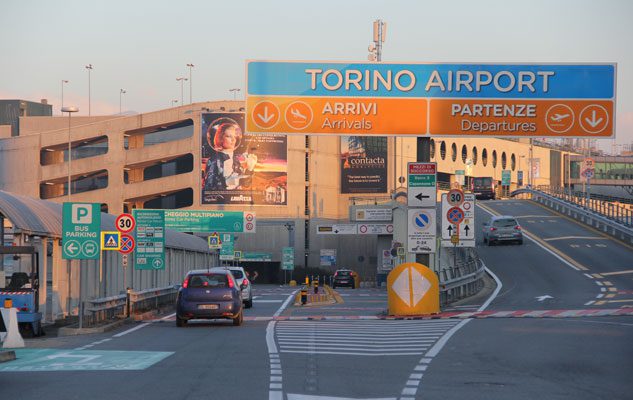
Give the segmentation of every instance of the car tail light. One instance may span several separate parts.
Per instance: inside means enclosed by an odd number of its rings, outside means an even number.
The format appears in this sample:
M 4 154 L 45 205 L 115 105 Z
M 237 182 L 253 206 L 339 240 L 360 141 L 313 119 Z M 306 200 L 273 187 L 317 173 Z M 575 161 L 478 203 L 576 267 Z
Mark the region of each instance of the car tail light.
M 234 288 L 235 285 L 232 278 L 229 275 L 228 278 L 228 284 L 229 288 Z
M 517 227 L 516 225 L 514 229 L 517 230 L 521 230 L 521 228 L 518 224 Z
M 246 286 L 248 286 L 249 282 L 248 279 L 245 278 L 243 281 L 243 284 Z
M 18 309 L 19 311 L 28 312 L 29 310 L 29 308 L 27 307 L 22 307 Z
M 353 272 L 349 272 L 351 273 L 348 275 L 353 276 Z
M 188 278 L 184 278 L 186 279 L 184 280 L 182 286 L 183 288 L 187 288 L 188 287 L 188 283 L 189 279 Z
M 338 272 L 335 272 L 334 277 L 338 276 Z
M 494 227 L 491 227 L 490 229 L 491 233 L 492 231 L 496 231 L 498 229 Z

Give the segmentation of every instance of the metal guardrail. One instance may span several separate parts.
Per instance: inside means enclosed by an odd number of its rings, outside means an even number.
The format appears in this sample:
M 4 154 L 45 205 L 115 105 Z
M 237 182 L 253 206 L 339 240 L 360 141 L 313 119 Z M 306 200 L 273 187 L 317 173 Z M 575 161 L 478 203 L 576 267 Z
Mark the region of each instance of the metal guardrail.
M 440 304 L 444 305 L 476 294 L 484 287 L 485 264 L 479 258 L 476 249 L 456 249 L 465 253 L 465 259 L 455 265 L 442 268 L 437 274 L 439 279 L 440 293 Z
M 558 187 L 538 186 L 537 190 L 558 198 L 567 202 L 572 203 L 601 214 L 610 219 L 633 228 L 633 205 L 621 202 L 622 199 L 617 199 L 610 197 L 592 195 L 588 200 L 583 192 L 570 192 Z
M 571 199 L 556 196 L 542 191 L 530 189 L 525 189 L 521 191 L 529 191 L 533 200 L 601 231 L 627 243 L 633 244 L 633 222 L 631 219 L 633 215 L 630 211 L 624 214 L 620 213 L 615 215 L 610 213 L 603 214 L 599 211 L 604 209 L 600 207 L 592 208 L 591 202 L 585 205 L 577 203 Z
M 98 298 L 87 301 L 82 305 L 84 318 L 83 323 L 84 326 L 93 326 L 97 324 L 128 317 L 128 294 L 122 294 L 120 295 L 103 298 Z M 175 304 L 178 289 L 174 286 L 167 286 L 169 287 L 146 289 L 138 292 L 130 291 L 129 296 L 129 314 L 131 315 L 152 310 L 168 304 Z

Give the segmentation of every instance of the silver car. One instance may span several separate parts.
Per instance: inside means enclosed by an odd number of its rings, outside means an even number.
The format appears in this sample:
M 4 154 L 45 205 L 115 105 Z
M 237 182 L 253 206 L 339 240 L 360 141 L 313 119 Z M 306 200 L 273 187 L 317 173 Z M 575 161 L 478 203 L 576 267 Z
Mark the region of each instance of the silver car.
M 523 242 L 523 234 L 520 226 L 516 218 L 509 216 L 494 216 L 487 222 L 483 223 L 483 242 L 491 246 L 495 243 L 506 241 L 511 242 L 517 242 L 520 246 Z
M 229 266 L 228 268 L 236 280 L 238 285 L 242 288 L 241 293 L 242 298 L 245 308 L 252 308 L 253 304 L 252 282 L 250 282 L 245 271 L 243 267 L 237 266 Z

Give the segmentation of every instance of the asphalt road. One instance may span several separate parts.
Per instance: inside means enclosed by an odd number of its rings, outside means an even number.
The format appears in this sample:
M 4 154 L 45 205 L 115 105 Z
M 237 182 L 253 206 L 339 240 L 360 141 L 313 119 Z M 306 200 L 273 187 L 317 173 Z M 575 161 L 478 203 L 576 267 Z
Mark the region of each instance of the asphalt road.
M 437 319 L 433 320 L 380 320 L 386 308 L 386 291 L 378 289 L 339 289 L 343 303 L 318 307 L 294 307 L 291 300 L 295 288 L 256 284 L 253 309 L 246 310 L 244 326 L 234 327 L 228 322 L 194 321 L 184 328 L 176 328 L 173 314 L 149 322 L 129 324 L 109 333 L 71 337 L 49 337 L 27 340 L 27 349 L 18 351 L 18 361 L 0 364 L 0 398 L 39 399 L 265 399 L 276 400 L 363 399 L 631 399 L 633 391 L 633 317 Z M 492 213 L 517 215 L 528 236 L 523 245 L 484 246 L 478 239 L 479 254 L 501 284 L 486 310 L 595 310 L 633 305 L 633 249 L 527 201 L 488 201 L 475 211 L 478 225 Z M 462 302 L 453 309 L 480 310 L 487 296 Z

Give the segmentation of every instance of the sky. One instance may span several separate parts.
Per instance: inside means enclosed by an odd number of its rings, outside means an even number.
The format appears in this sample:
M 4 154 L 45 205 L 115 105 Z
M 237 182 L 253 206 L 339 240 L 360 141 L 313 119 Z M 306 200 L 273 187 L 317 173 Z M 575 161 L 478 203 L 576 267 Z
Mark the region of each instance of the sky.
M 122 111 L 147 112 L 170 107 L 174 99 L 189 104 L 190 81 L 182 85 L 175 78 L 189 76 L 191 62 L 193 101 L 244 99 L 246 60 L 366 61 L 373 34 L 373 20 L 381 19 L 388 24 L 382 62 L 589 63 L 600 62 L 617 63 L 616 143 L 633 144 L 633 0 L 419 0 L 415 1 L 395 0 L 246 1 L 84 0 L 3 0 L 0 10 L 0 99 L 48 100 L 56 115 L 60 115 L 62 80 L 69 80 L 64 86 L 64 105 L 80 107 L 79 115 L 88 115 L 89 75 L 85 66 L 90 64 L 90 106 L 92 115 L 112 115 Z M 600 148 L 611 150 L 612 140 L 601 140 Z

